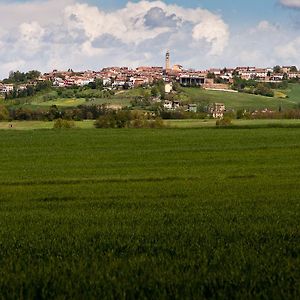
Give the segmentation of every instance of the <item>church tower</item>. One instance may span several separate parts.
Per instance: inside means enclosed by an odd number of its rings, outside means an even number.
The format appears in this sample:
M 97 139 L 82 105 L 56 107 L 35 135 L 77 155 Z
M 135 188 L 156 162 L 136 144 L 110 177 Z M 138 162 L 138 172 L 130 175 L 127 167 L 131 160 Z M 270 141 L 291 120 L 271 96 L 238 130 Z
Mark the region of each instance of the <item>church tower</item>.
M 166 54 L 166 71 L 169 71 L 170 69 L 170 54 L 169 49 Z

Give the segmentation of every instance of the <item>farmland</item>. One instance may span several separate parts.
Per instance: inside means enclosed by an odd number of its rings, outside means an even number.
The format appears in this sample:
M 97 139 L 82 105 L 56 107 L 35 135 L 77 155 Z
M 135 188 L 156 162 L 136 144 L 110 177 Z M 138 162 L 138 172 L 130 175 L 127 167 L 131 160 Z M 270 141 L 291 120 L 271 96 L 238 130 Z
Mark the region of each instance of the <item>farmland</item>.
M 234 109 L 234 110 L 243 109 L 251 110 L 269 108 L 267 109 L 278 110 L 279 106 L 285 109 L 290 109 L 300 104 L 300 84 L 290 84 L 288 89 L 282 91 L 282 95 L 288 96 L 287 98 L 265 97 L 266 96 L 255 95 L 244 93 L 234 93 L 219 91 L 215 91 L 205 90 L 197 88 L 190 88 L 184 89 L 184 96 L 188 99 L 193 102 L 198 103 L 202 101 L 206 101 L 210 103 L 217 102 L 221 102 L 225 104 L 227 108 Z
M 218 299 L 296 299 L 300 297 L 300 212 L 299 197 L 300 148 L 299 129 L 225 129 L 99 130 L 93 129 L 17 131 L 0 130 L 0 190 L 0 299 L 92 299 L 199 299 L 203 298 Z
M 294 119 L 260 119 L 256 120 L 232 120 L 232 126 L 239 128 L 251 127 L 250 128 L 266 127 L 270 128 L 271 127 L 300 127 L 300 120 Z M 30 130 L 49 129 L 53 129 L 55 121 L 14 121 L 10 122 L 0 122 L 0 130 L 8 130 L 12 131 L 19 130 Z M 216 119 L 179 119 L 177 120 L 164 120 L 163 123 L 166 128 L 180 128 L 184 129 L 189 128 L 216 128 Z M 74 121 L 74 124 L 77 129 L 90 129 L 94 128 L 95 120 L 85 120 L 83 121 Z

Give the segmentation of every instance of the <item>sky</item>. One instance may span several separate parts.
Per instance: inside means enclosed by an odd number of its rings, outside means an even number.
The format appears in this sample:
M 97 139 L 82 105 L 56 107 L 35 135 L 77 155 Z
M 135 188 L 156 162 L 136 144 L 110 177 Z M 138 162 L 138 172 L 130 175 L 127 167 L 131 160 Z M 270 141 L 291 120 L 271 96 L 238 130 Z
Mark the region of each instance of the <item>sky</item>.
M 71 68 L 76 71 L 87 70 L 98 70 L 110 66 L 123 66 L 134 67 L 147 65 L 164 66 L 164 54 L 169 48 L 171 55 L 171 64 L 179 64 L 186 68 L 201 69 L 220 67 L 250 66 L 271 67 L 275 65 L 295 65 L 300 67 L 300 0 L 130 0 L 22 0 L 16 1 L 0 0 L 0 78 L 7 77 L 10 71 L 26 71 L 34 69 L 46 72 L 56 69 L 63 70 Z

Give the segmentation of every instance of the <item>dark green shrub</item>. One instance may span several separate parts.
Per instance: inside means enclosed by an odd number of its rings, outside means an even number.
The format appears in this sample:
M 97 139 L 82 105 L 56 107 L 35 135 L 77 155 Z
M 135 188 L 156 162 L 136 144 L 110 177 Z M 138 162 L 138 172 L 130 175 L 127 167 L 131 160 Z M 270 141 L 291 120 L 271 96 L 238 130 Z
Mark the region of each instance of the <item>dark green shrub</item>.
M 63 119 L 57 119 L 54 124 L 54 128 L 57 129 L 65 129 L 74 128 L 75 126 L 75 125 L 74 121 L 67 120 Z
M 222 127 L 231 126 L 232 124 L 232 119 L 229 117 L 225 117 L 216 121 L 216 126 Z

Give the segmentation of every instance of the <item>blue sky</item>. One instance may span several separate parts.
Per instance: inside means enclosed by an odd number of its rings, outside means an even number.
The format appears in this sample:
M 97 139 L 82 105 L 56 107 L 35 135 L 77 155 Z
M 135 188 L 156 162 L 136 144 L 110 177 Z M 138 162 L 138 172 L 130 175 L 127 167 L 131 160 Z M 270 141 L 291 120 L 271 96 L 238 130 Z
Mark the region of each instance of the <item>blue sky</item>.
M 163 65 L 164 52 L 170 48 L 172 63 L 181 64 L 187 68 L 203 69 L 213 67 L 249 65 L 270 66 L 277 64 L 293 64 L 300 67 L 300 57 L 298 53 L 300 46 L 300 0 L 190 0 L 186 1 L 172 0 L 158 1 L 140 0 L 77 0 L 11 1 L 0 0 L 0 78 L 6 77 L 10 70 L 26 71 L 33 68 L 43 71 L 71 68 L 78 70 L 91 69 L 97 70 L 103 67 L 114 65 L 135 67 L 141 65 Z
M 246 24 L 250 24 L 261 19 L 265 19 L 272 21 L 290 22 L 290 17 L 295 17 L 295 10 L 283 9 L 283 6 L 276 0 L 250 0 L 252 1 L 244 0 L 188 0 L 184 1 L 180 0 L 166 0 L 165 3 L 181 5 L 180 6 L 193 8 L 200 7 L 222 14 L 225 20 L 231 23 L 231 24 L 243 26 Z M 126 0 L 90 0 L 89 3 L 103 7 L 104 9 L 113 10 L 125 6 L 128 1 Z M 136 0 L 134 2 L 140 2 Z

